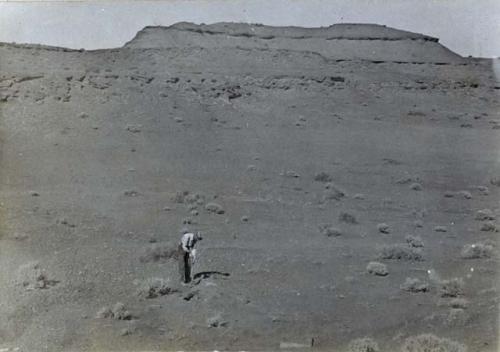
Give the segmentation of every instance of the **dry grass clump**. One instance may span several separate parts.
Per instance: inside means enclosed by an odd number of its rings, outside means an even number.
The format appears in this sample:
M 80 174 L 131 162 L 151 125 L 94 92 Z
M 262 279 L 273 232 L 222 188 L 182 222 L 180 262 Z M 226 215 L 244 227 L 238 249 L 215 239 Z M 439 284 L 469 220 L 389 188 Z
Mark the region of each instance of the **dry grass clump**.
M 142 283 L 137 294 L 141 297 L 148 298 L 148 299 L 155 298 L 173 293 L 178 291 L 176 289 L 171 287 L 169 280 L 167 280 L 160 278 L 150 278 Z
M 482 221 L 491 220 L 495 220 L 495 216 L 493 212 L 489 209 L 481 209 L 476 212 L 475 220 Z
M 380 352 L 379 347 L 376 341 L 371 338 L 365 337 L 366 338 L 361 338 L 355 339 L 350 342 L 348 346 L 348 352 Z
M 465 259 L 476 259 L 489 258 L 492 256 L 493 252 L 493 247 L 491 244 L 485 243 L 476 243 L 474 244 L 465 245 L 461 252 L 461 257 Z
M 343 212 L 339 214 L 339 221 L 350 224 L 357 224 L 358 222 L 354 214 Z
M 128 311 L 123 303 L 119 302 L 112 307 L 113 308 L 105 307 L 101 308 L 97 313 L 96 318 L 103 319 L 129 320 L 133 319 L 132 318 L 132 314 Z
M 319 226 L 319 229 L 322 234 L 328 237 L 337 237 L 342 235 L 342 234 L 341 230 L 335 227 L 334 227 L 330 224 L 326 224 Z
M 456 278 L 448 280 L 443 280 L 438 283 L 440 297 L 457 297 L 463 295 L 464 286 L 464 282 L 462 278 Z
M 373 274 L 377 276 L 387 276 L 388 274 L 387 266 L 385 264 L 377 262 L 370 262 L 367 266 L 366 270 L 368 271 L 366 272 Z
M 424 259 L 420 248 L 409 247 L 402 244 L 395 244 L 391 245 L 387 245 L 380 248 L 379 258 L 384 259 L 396 260 L 413 261 L 423 261 Z
M 432 334 L 422 334 L 417 336 L 413 336 L 406 339 L 402 347 L 401 351 L 404 352 L 467 352 L 467 347 L 455 341 L 445 338 L 441 338 L 436 336 Z
M 420 236 L 407 235 L 405 239 L 409 247 L 416 248 L 420 248 L 424 247 L 424 244 Z
M 412 293 L 425 292 L 429 291 L 429 284 L 421 281 L 420 279 L 416 278 L 410 278 L 408 277 L 403 284 L 401 284 L 400 288 L 405 291 L 412 292 Z

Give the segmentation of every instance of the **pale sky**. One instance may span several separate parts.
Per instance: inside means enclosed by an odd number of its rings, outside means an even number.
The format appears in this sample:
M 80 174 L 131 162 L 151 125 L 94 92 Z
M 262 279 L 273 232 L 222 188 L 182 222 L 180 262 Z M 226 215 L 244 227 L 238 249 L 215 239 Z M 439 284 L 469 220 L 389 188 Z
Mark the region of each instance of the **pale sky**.
M 200 23 L 212 23 L 222 21 L 260 23 L 279 26 L 290 25 L 313 27 L 330 25 L 336 23 L 376 23 L 438 37 L 443 45 L 464 56 L 500 57 L 500 0 L 245 0 L 178 0 L 156 1 L 67 1 L 42 1 L 26 2 L 0 1 L 0 41 L 7 42 L 30 43 L 89 49 L 119 47 L 132 38 L 137 31 L 148 25 L 168 25 L 181 21 Z

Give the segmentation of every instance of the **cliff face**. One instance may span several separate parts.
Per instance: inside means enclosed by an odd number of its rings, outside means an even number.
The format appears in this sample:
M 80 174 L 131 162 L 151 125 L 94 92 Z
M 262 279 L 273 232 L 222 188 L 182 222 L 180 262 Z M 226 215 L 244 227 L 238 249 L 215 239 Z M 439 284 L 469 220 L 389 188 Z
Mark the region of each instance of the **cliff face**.
M 165 48 L 172 47 L 233 48 L 263 50 L 285 50 L 311 52 L 319 54 L 330 60 L 355 60 L 413 62 L 457 63 L 461 62 L 461 57 L 440 45 L 436 38 L 377 25 L 363 24 L 339 24 L 324 28 L 273 27 L 258 25 L 221 23 L 210 25 L 197 25 L 189 23 L 180 23 L 169 27 L 147 27 L 138 33 L 134 39 L 124 46 L 130 48 Z
M 450 339 L 475 351 L 497 351 L 498 325 L 498 225 L 500 192 L 498 146 L 500 126 L 499 90 L 489 60 L 463 59 L 444 48 L 433 38 L 373 25 L 336 25 L 323 29 L 278 28 L 241 24 L 192 25 L 183 23 L 167 28 L 147 27 L 122 49 L 81 51 L 25 45 L 0 45 L 0 311 L 0 348 L 34 351 L 173 350 L 274 350 L 295 344 L 331 351 L 344 351 L 375 342 L 355 339 L 371 335 L 383 351 L 398 351 L 406 344 L 438 344 L 445 350 L 461 350 Z M 180 285 L 175 251 L 183 226 L 202 233 L 193 285 Z

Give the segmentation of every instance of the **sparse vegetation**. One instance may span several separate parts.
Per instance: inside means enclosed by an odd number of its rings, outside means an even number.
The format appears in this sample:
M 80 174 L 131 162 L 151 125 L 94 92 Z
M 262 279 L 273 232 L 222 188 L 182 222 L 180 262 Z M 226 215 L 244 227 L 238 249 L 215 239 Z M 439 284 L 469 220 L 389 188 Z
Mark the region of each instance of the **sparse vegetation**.
M 381 223 L 377 225 L 377 228 L 379 232 L 385 234 L 389 234 L 390 232 L 390 226 L 385 223 Z
M 432 334 L 421 334 L 421 335 L 410 337 L 405 340 L 401 350 L 403 352 L 466 352 L 467 350 L 465 346 L 459 343 L 446 338 L 441 338 L 436 336 Z
M 457 297 L 463 295 L 464 286 L 464 282 L 463 279 L 459 278 L 455 278 L 453 279 L 447 280 L 443 280 L 438 283 L 440 297 Z
M 177 292 L 177 289 L 171 287 L 169 280 L 167 280 L 160 278 L 152 278 L 143 282 L 143 283 L 139 289 L 138 295 L 141 297 L 148 298 L 148 299 L 155 298 Z
M 412 292 L 412 293 L 425 292 L 429 291 L 429 284 L 422 282 L 420 279 L 416 278 L 410 278 L 408 277 L 403 284 L 401 284 L 400 288 L 405 291 Z
M 368 273 L 373 274 L 377 276 L 387 276 L 388 274 L 387 266 L 385 264 L 378 262 L 370 262 L 367 266 L 366 270 L 367 270 Z
M 319 226 L 319 229 L 322 234 L 328 237 L 337 237 L 342 235 L 342 234 L 341 230 L 335 227 L 334 227 L 330 224 L 326 224 Z
M 483 243 L 476 243 L 474 244 L 465 245 L 461 252 L 461 257 L 465 259 L 474 259 L 489 258 L 492 256 L 493 252 L 493 247 L 491 244 Z
M 415 248 L 420 248 L 424 247 L 424 244 L 420 236 L 407 235 L 405 238 L 408 245 L 409 246 Z
M 376 341 L 371 338 L 365 337 L 366 338 L 361 338 L 355 339 L 350 342 L 348 346 L 348 352 L 380 352 L 379 347 Z
M 321 172 L 317 174 L 316 174 L 314 178 L 315 181 L 320 182 L 326 183 L 328 182 L 332 182 L 333 178 L 327 173 L 325 172 Z
M 380 248 L 379 258 L 384 259 L 394 260 L 415 261 L 424 261 L 423 255 L 421 249 L 417 248 L 409 247 L 405 245 L 401 244 L 394 244 L 392 245 L 387 245 Z
M 491 210 L 489 209 L 481 209 L 483 210 L 478 210 L 476 213 L 475 220 L 482 221 L 491 220 L 495 220 L 495 216 Z
M 339 216 L 339 221 L 349 224 L 356 224 L 358 223 L 357 218 L 353 214 L 345 212 L 341 212 Z

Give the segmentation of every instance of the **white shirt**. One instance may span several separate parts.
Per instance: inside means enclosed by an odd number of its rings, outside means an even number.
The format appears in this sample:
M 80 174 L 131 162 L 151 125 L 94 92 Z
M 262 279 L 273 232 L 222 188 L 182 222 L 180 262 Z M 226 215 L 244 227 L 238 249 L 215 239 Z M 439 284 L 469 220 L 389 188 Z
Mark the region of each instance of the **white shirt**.
M 195 237 L 196 236 L 192 233 L 187 233 L 183 235 L 181 239 L 181 243 L 182 249 L 186 252 L 190 252 L 193 248 L 196 242 Z

